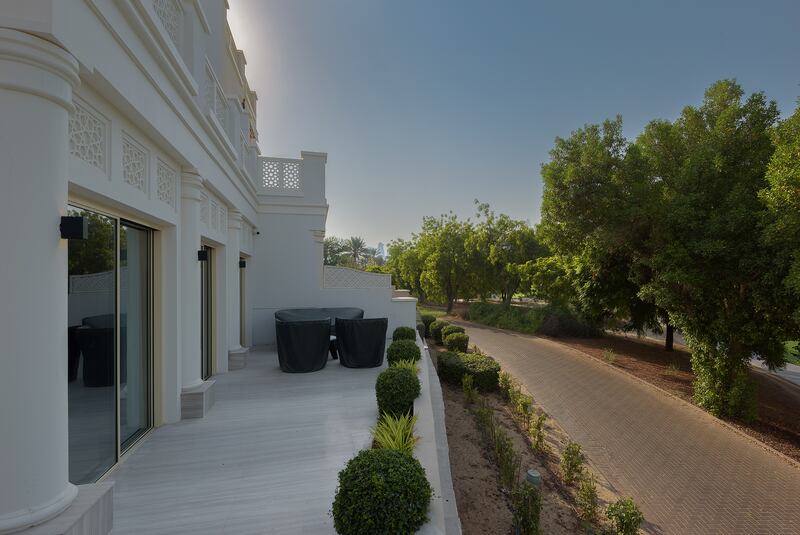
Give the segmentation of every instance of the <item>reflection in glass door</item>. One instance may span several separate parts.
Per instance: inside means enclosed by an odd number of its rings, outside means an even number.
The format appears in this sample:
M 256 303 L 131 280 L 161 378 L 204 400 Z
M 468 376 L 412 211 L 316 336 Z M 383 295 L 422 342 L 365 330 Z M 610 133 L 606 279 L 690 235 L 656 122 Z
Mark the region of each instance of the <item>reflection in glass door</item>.
M 150 264 L 150 234 L 148 230 L 123 221 L 120 226 L 120 387 L 119 395 L 120 409 L 120 437 L 121 449 L 125 449 L 150 426 L 150 328 Z
M 151 370 L 152 233 L 148 229 L 87 209 L 69 206 L 69 214 L 88 218 L 89 237 L 85 240 L 69 240 L 68 245 L 68 347 L 69 480 L 77 485 L 96 481 L 116 463 L 119 455 L 151 426 L 152 375 Z
M 201 369 L 202 380 L 206 380 L 212 375 L 213 349 L 212 341 L 213 311 L 213 275 L 212 271 L 213 259 L 213 248 L 203 245 L 202 250 L 206 252 L 206 257 L 205 261 L 200 262 L 201 266 Z
M 79 484 L 95 481 L 115 463 L 117 458 L 116 401 L 116 259 L 117 223 L 115 219 L 87 210 L 70 207 L 69 214 L 88 218 L 88 239 L 68 241 L 68 386 L 69 464 L 70 481 Z

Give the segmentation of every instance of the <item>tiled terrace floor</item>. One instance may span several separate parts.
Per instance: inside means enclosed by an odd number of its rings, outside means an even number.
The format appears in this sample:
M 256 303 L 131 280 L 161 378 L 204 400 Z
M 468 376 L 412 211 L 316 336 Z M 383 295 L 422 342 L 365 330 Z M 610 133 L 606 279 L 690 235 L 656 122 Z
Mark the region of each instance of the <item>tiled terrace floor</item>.
M 307 374 L 287 374 L 279 372 L 276 352 L 263 350 L 249 354 L 246 368 L 216 377 L 216 402 L 205 419 L 187 420 L 155 430 L 144 442 L 109 478 L 114 481 L 114 534 L 302 534 L 333 533 L 329 512 L 336 487 L 338 472 L 356 451 L 368 446 L 377 411 L 374 395 L 374 382 L 381 369 L 348 369 L 331 360 L 323 371 Z

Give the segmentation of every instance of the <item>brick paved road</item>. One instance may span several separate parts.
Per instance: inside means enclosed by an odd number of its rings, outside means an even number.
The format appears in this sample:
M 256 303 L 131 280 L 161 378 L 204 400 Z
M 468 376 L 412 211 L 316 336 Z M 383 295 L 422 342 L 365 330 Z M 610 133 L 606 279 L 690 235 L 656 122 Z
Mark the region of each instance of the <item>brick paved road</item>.
M 648 533 L 680 534 L 800 534 L 800 470 L 723 425 L 707 414 L 582 353 L 552 341 L 464 323 L 472 343 L 495 357 L 503 367 L 525 384 L 539 403 L 584 449 L 591 460 L 619 492 L 633 497 L 645 514 Z

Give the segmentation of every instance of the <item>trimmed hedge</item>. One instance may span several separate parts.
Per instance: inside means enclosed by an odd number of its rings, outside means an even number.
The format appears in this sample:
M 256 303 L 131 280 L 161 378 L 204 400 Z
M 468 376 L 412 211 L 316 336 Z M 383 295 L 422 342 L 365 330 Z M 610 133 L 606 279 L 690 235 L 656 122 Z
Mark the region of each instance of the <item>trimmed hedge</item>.
M 420 319 L 425 326 L 425 332 L 428 336 L 430 332 L 430 325 L 436 320 L 436 316 L 429 314 L 421 314 Z
M 332 508 L 335 529 L 338 534 L 357 535 L 392 533 L 416 533 L 427 520 L 432 491 L 423 467 L 414 457 L 391 449 L 372 449 L 362 451 L 349 461 L 338 477 L 339 482 Z
M 469 336 L 464 333 L 459 332 L 455 332 L 444 337 L 444 345 L 448 351 L 465 352 L 467 351 L 469 344 Z
M 396 416 L 407 414 L 413 411 L 413 402 L 420 394 L 421 386 L 417 375 L 408 368 L 390 367 L 380 373 L 376 381 L 376 396 L 379 414 L 387 413 Z
M 460 326 L 451 324 L 446 326 L 442 330 L 442 340 L 446 339 L 450 334 L 459 333 L 465 333 L 465 329 Z
M 461 385 L 463 375 L 468 374 L 473 376 L 473 383 L 476 388 L 485 391 L 492 391 L 497 390 L 500 367 L 498 363 L 488 355 L 477 353 L 460 353 L 448 351 L 439 354 L 437 368 L 439 376 L 442 380 L 455 385 Z
M 491 326 L 531 334 L 538 334 L 556 337 L 594 337 L 600 335 L 601 331 L 597 327 L 583 321 L 570 311 L 550 306 L 531 308 L 479 302 L 470 305 L 470 317 L 472 321 Z
M 393 341 L 404 340 L 416 340 L 416 334 L 414 329 L 410 327 L 401 326 L 396 328 L 393 333 L 392 337 Z
M 442 329 L 450 324 L 448 322 L 441 320 L 436 320 L 430 324 L 429 334 L 434 340 L 438 344 L 442 344 Z
M 388 348 L 386 354 L 387 362 L 391 365 L 395 362 L 401 360 L 411 360 L 418 361 L 421 357 L 421 352 L 415 340 L 404 339 L 393 341 Z
M 420 338 L 424 339 L 426 335 L 426 328 L 425 324 L 421 322 L 417 322 L 416 327 L 416 329 L 420 336 Z

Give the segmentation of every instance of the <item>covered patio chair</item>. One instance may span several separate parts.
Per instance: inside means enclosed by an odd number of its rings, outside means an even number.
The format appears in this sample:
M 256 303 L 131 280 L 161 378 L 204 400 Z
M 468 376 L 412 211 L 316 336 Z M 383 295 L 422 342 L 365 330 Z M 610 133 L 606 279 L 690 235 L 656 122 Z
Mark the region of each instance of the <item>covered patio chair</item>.
M 282 321 L 276 317 L 276 330 L 277 346 L 280 369 L 285 372 L 292 373 L 304 373 L 318 371 L 325 367 L 328 357 L 330 338 L 330 318 L 326 317 L 314 320 L 298 321 Z
M 361 368 L 376 367 L 382 365 L 385 349 L 388 318 L 360 319 L 345 319 L 337 318 L 335 326 L 336 330 L 336 342 L 340 363 L 346 367 L 355 368 Z

